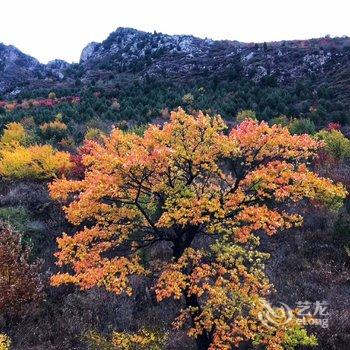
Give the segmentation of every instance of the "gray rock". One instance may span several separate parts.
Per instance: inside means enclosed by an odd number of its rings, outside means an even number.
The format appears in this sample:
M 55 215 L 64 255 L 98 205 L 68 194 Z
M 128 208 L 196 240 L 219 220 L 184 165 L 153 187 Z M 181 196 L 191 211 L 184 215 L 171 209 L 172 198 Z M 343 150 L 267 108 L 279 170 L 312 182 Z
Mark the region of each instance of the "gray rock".
M 80 58 L 80 62 L 84 62 L 88 60 L 92 56 L 96 49 L 99 45 L 99 44 L 95 42 L 91 42 L 83 49 Z

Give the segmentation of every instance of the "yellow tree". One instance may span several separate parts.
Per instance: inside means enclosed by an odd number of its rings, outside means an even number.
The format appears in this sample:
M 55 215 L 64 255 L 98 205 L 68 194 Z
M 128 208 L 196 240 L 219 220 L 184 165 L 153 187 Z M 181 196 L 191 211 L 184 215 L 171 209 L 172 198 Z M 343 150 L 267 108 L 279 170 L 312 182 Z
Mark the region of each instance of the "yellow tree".
M 6 145 L 21 144 L 25 144 L 28 139 L 28 136 L 23 125 L 19 123 L 14 122 L 6 125 L 2 135 L 0 139 L 0 145 L 2 146 Z
M 302 217 L 291 210 L 293 204 L 302 200 L 318 201 L 334 207 L 339 206 L 346 193 L 343 187 L 317 175 L 306 167 L 308 162 L 323 144 L 307 135 L 291 135 L 287 128 L 247 119 L 229 132 L 223 120 L 218 116 L 212 117 L 200 113 L 196 116 L 189 116 L 181 109 L 172 113 L 170 122 L 161 127 L 151 125 L 142 136 L 116 130 L 100 144 L 90 142 L 90 152 L 82 158 L 86 168 L 84 179 L 80 180 L 57 179 L 49 186 L 52 197 L 66 202 L 65 212 L 70 223 L 84 227 L 72 236 L 65 234 L 58 239 L 59 251 L 56 255 L 60 266 L 66 266 L 70 269 L 52 277 L 52 284 L 74 283 L 84 289 L 100 286 L 116 293 L 132 293 L 129 277 L 133 275 L 150 275 L 158 279 L 155 288 L 157 299 L 178 298 L 182 309 L 174 323 L 176 327 L 188 327 L 188 333 L 196 339 L 198 349 L 230 349 L 243 342 L 263 344 L 269 349 L 282 349 L 283 344 L 290 342 L 294 332 L 301 332 L 295 320 L 268 328 L 258 316 L 262 309 L 262 301 L 269 294 L 271 287 L 264 271 L 264 262 L 268 256 L 258 251 L 259 234 L 274 235 L 277 231 L 301 224 Z M 154 247 L 164 250 L 165 258 L 157 262 L 141 262 L 139 252 Z M 306 338 L 304 344 L 313 344 L 314 338 Z

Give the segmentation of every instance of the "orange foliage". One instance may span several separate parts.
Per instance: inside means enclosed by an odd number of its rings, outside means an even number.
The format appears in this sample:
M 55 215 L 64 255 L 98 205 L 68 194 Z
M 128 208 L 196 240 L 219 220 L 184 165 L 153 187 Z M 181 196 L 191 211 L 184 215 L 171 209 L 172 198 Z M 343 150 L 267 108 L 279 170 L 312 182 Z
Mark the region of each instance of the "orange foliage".
M 65 207 L 67 218 L 73 225 L 87 225 L 73 236 L 64 235 L 58 239 L 59 251 L 56 255 L 60 266 L 69 265 L 72 273 L 59 273 L 52 278 L 52 284 L 74 283 L 85 289 L 100 285 L 117 293 L 132 292 L 128 277 L 135 274 L 151 274 L 157 277 L 156 292 L 158 301 L 171 297 L 183 300 L 184 307 L 174 326 L 186 326 L 188 317 L 193 321 L 188 333 L 195 338 L 199 349 L 229 349 L 246 340 L 258 341 L 271 350 L 280 350 L 288 332 L 287 325 L 269 329 L 257 318 L 262 298 L 269 294 L 270 284 L 264 273 L 263 261 L 268 257 L 257 250 L 259 243 L 256 233 L 263 232 L 271 235 L 282 229 L 287 229 L 301 224 L 302 217 L 287 210 L 292 204 L 302 200 L 320 201 L 336 209 L 346 194 L 344 187 L 320 176 L 308 169 L 307 164 L 324 144 L 306 135 L 291 135 L 287 128 L 247 119 L 227 134 L 225 122 L 218 116 L 212 117 L 200 113 L 195 118 L 181 110 L 172 113 L 170 122 L 161 127 L 151 125 L 142 136 L 116 130 L 100 144 L 90 141 L 88 153 L 81 155 L 86 171 L 82 180 L 57 179 L 50 186 L 52 198 L 65 201 L 70 200 Z M 154 264 L 142 264 L 138 253 L 160 242 L 166 242 L 172 251 L 172 259 Z M 209 236 L 210 247 L 200 250 L 194 243 L 202 236 Z

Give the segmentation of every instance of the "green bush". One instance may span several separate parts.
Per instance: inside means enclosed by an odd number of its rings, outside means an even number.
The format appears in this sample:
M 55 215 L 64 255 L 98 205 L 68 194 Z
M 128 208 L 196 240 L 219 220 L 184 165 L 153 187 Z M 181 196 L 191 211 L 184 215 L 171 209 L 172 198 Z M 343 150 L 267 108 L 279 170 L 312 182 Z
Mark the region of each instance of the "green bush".
M 340 241 L 347 246 L 350 246 L 350 216 L 349 214 L 344 212 L 345 213 L 341 213 L 337 219 L 334 224 L 333 231 L 336 239 Z
M 27 232 L 30 225 L 30 217 L 26 209 L 22 207 L 1 207 L 0 210 L 0 221 L 4 221 L 9 223 L 15 230 L 16 231 L 22 233 Z
M 256 114 L 253 110 L 242 110 L 238 112 L 236 116 L 236 120 L 239 124 L 240 123 L 247 119 L 252 119 L 256 120 L 257 119 Z
M 288 117 L 284 115 L 282 115 L 277 117 L 276 117 L 269 120 L 269 124 L 271 125 L 275 125 L 275 124 L 279 125 L 286 126 L 288 125 L 289 121 Z
M 317 338 L 313 335 L 308 335 L 305 329 L 304 329 L 300 327 L 297 327 L 293 328 L 287 332 L 286 338 L 283 344 L 284 349 L 289 350 L 293 350 L 297 348 L 300 348 L 300 346 L 305 346 L 310 347 L 318 345 Z
M 322 130 L 315 134 L 315 138 L 316 137 L 322 140 L 326 143 L 326 148 L 330 154 L 334 157 L 338 159 L 349 158 L 350 156 L 350 140 L 343 135 L 340 131 L 336 130 L 326 131 L 328 130 Z
M 307 118 L 305 119 L 297 119 L 295 118 L 289 123 L 288 128 L 292 135 L 293 134 L 314 134 L 316 130 L 314 122 Z
M 23 243 L 31 248 L 33 256 L 37 254 L 35 247 L 42 236 L 40 233 L 44 230 L 43 225 L 38 221 L 32 220 L 29 213 L 25 208 L 21 207 L 11 207 L 4 207 L 0 208 L 0 221 L 7 222 L 13 227 L 15 231 L 21 234 Z

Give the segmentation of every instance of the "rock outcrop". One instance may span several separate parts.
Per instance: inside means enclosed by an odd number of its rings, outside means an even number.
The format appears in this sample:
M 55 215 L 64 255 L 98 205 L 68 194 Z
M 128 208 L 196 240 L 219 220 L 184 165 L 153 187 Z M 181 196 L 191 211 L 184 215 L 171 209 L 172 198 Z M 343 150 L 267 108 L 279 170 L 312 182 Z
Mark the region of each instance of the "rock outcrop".
M 39 78 L 43 69 L 43 65 L 40 64 L 38 60 L 30 56 L 23 53 L 15 47 L 11 45 L 7 46 L 0 43 L 0 94 L 6 91 L 13 90 L 20 90 L 22 86 L 30 82 Z

